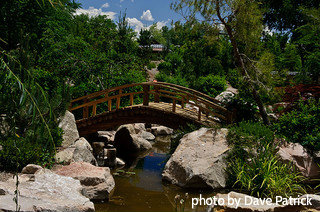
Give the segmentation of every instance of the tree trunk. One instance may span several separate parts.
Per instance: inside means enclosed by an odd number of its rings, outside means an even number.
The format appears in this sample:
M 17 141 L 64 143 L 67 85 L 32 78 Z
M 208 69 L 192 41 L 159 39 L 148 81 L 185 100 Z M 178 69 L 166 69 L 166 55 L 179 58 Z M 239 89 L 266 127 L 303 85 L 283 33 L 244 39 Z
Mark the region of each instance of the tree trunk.
M 241 73 L 244 77 L 247 76 L 246 71 L 245 65 L 241 57 L 235 38 L 234 38 L 231 26 L 227 23 L 225 21 L 222 17 L 220 11 L 220 4 L 219 6 L 220 1 L 216 0 L 216 9 L 217 15 L 219 19 L 225 27 L 233 48 L 234 54 L 234 56 L 236 60 L 237 66 L 241 69 Z M 256 102 L 257 106 L 258 104 L 259 111 L 265 125 L 270 125 L 270 122 L 265 108 L 259 94 L 258 93 L 253 84 L 249 79 L 248 83 L 252 93 L 253 97 Z

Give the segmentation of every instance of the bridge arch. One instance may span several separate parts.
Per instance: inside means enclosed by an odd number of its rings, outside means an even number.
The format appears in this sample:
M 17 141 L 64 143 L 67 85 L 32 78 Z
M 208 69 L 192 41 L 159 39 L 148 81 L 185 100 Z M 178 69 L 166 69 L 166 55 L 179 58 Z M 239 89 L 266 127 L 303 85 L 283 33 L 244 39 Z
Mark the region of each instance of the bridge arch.
M 173 84 L 160 82 L 145 82 L 125 85 L 100 91 L 72 100 L 69 110 L 75 113 L 78 130 L 81 136 L 85 136 L 101 130 L 107 130 L 123 124 L 136 123 L 152 123 L 167 126 L 175 129 L 182 125 L 189 123 L 193 123 L 210 127 L 215 125 L 219 122 L 228 123 L 232 122 L 234 114 L 230 111 L 226 109 L 223 103 L 207 95 L 192 89 Z

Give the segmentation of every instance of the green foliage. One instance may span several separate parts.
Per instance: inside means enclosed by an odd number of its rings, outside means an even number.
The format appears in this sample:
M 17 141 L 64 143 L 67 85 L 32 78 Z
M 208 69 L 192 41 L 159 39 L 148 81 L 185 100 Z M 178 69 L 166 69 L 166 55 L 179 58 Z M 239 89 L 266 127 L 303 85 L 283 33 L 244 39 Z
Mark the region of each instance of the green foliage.
M 265 12 L 264 22 L 269 25 L 269 29 L 274 28 L 280 31 L 290 30 L 292 31 L 298 27 L 306 23 L 307 20 L 304 18 L 302 8 L 317 8 L 320 6 L 318 0 L 258 0 L 258 1 Z
M 19 170 L 29 163 L 34 163 L 42 165 L 49 165 L 53 162 L 53 158 L 56 146 L 61 145 L 62 139 L 62 131 L 58 126 L 57 117 L 61 115 L 66 109 L 68 100 L 68 92 L 62 86 L 58 87 L 54 87 L 51 94 L 46 93 L 44 89 L 36 82 L 32 74 L 26 70 L 22 69 L 10 69 L 15 67 L 16 62 L 10 60 L 7 64 L 1 59 L 2 67 L 3 67 L 0 79 L 1 84 L 0 89 L 0 109 L 1 113 L 0 126 L 1 130 L 0 137 L 0 144 L 3 148 L 3 151 L 0 151 L 0 169 L 11 170 L 16 170 L 18 163 Z M 8 55 L 11 60 L 12 56 Z
M 214 75 L 210 74 L 206 76 L 201 76 L 197 81 L 194 86 L 197 90 L 207 94 L 213 97 L 215 97 L 226 89 L 226 82 L 225 77 L 222 77 L 218 75 Z
M 319 36 L 320 30 L 320 8 L 315 9 L 303 10 L 304 17 L 308 21 L 306 24 L 299 27 L 295 30 L 296 38 L 296 42 L 299 47 L 300 54 L 304 63 L 304 67 L 302 75 L 302 82 L 309 82 L 305 79 L 307 75 L 307 77 L 311 78 L 311 82 L 319 83 L 320 71 L 319 73 L 320 63 L 320 49 L 319 51 L 320 44 L 320 40 Z
M 174 84 L 179 85 L 186 87 L 189 87 L 190 83 L 183 77 L 180 75 L 167 75 L 163 72 L 161 72 L 156 75 L 156 77 L 157 81 L 161 82 L 165 82 Z
M 156 64 L 152 62 L 150 62 L 147 67 L 149 70 L 154 69 L 152 68 L 156 68 Z
M 303 177 L 294 170 L 292 165 L 283 163 L 277 155 L 277 145 L 274 141 L 274 133 L 268 128 L 260 123 L 241 122 L 236 126 L 231 127 L 228 136 L 228 141 L 233 147 L 232 151 L 228 159 L 228 165 L 227 169 L 229 173 L 229 178 L 230 182 L 234 187 L 239 188 L 245 192 L 257 197 L 269 197 L 274 198 L 279 195 L 288 197 L 292 195 L 296 195 L 305 191 L 301 184 Z
M 316 151 L 320 150 L 320 101 L 318 101 L 311 99 L 305 102 L 301 100 L 296 106 L 294 110 L 290 112 L 284 114 L 279 118 L 278 122 L 274 124 L 274 128 L 278 134 L 286 138 L 288 142 L 299 143 L 308 149 L 312 151 Z

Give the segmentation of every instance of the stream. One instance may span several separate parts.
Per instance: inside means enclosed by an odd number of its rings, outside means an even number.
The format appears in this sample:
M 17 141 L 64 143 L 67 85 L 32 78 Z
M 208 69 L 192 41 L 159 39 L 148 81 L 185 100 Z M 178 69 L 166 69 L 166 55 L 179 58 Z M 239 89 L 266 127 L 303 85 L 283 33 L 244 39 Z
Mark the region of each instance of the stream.
M 96 212 L 142 212 L 147 211 L 158 212 L 171 212 L 176 210 L 179 211 L 205 211 L 204 207 L 191 210 L 191 197 L 199 197 L 200 193 L 206 198 L 213 195 L 212 191 L 194 190 L 185 190 L 178 187 L 162 181 L 161 173 L 169 157 L 171 137 L 169 136 L 158 136 L 153 144 L 152 150 L 138 158 L 138 159 L 120 170 L 114 170 L 113 173 L 116 184 L 112 198 L 107 203 L 95 203 Z M 180 205 L 180 200 L 177 208 L 175 200 L 176 195 L 179 195 L 185 199 L 185 203 Z M 188 193 L 188 199 L 185 198 L 186 193 Z

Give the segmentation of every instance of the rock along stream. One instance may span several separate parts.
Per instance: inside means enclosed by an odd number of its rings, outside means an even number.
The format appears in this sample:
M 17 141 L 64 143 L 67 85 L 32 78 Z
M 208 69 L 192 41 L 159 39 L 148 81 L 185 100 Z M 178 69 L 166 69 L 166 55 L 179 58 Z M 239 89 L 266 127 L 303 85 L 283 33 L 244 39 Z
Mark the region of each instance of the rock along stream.
M 162 181 L 161 173 L 169 157 L 171 138 L 170 136 L 158 136 L 153 144 L 153 149 L 146 154 L 142 155 L 135 161 L 121 169 L 115 170 L 113 172 L 116 185 L 113 195 L 109 202 L 105 203 L 96 203 L 95 206 L 97 212 L 141 212 L 149 211 L 170 212 L 177 210 L 178 211 L 205 211 L 204 207 L 191 210 L 191 197 L 198 197 L 201 193 L 205 198 L 213 195 L 212 191 L 194 190 L 186 190 Z M 180 204 L 180 200 L 175 202 L 175 197 L 178 195 L 184 199 L 184 203 Z M 184 198 L 186 193 L 188 193 L 188 199 Z

